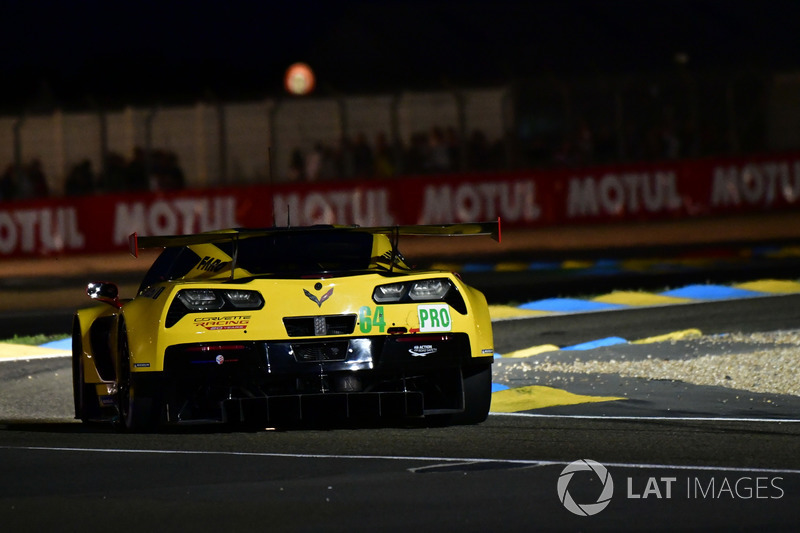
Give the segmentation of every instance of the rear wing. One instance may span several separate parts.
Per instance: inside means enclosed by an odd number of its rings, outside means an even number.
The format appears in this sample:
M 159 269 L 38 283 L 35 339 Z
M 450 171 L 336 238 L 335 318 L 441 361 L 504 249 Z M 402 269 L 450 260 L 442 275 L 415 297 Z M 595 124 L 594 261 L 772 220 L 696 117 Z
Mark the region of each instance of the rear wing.
M 396 238 L 403 236 L 487 236 L 501 243 L 501 230 L 500 217 L 496 221 L 488 222 L 449 224 L 445 225 L 403 225 L 370 227 L 348 226 L 318 226 L 260 229 L 235 229 L 195 234 L 158 236 L 140 236 L 133 232 L 129 237 L 129 252 L 136 258 L 140 249 L 190 246 L 198 244 L 212 244 L 218 242 L 226 242 L 255 237 L 259 237 L 297 232 L 307 233 L 341 231 L 367 232 L 374 234 L 385 234 Z

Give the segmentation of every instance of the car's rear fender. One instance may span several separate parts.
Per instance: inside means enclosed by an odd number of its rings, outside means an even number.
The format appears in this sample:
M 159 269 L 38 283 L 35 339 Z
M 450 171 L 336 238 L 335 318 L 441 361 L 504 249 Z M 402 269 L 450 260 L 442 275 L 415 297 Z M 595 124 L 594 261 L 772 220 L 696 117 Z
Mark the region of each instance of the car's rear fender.
M 81 355 L 83 359 L 84 379 L 85 383 L 108 383 L 116 380 L 116 361 L 114 348 L 116 340 L 116 325 L 118 317 L 118 312 L 110 306 L 104 305 L 79 310 L 76 314 L 75 320 L 77 321 L 80 338 Z

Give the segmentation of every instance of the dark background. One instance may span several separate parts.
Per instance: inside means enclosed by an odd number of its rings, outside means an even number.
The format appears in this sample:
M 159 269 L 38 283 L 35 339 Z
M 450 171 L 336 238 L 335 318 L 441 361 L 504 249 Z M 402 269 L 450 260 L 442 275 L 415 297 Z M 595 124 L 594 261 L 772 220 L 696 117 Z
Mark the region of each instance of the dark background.
M 0 111 L 83 108 L 132 104 L 192 102 L 200 98 L 232 100 L 270 97 L 281 93 L 284 71 L 293 61 L 307 61 L 317 73 L 317 94 L 360 93 L 459 86 L 478 86 L 546 76 L 564 77 L 665 70 L 680 67 L 703 71 L 750 66 L 757 69 L 792 70 L 800 65 L 800 3 L 793 0 L 747 1 L 741 0 L 599 1 L 582 0 L 379 2 L 352 1 L 234 2 L 211 1 L 3 0 L 0 4 Z M 675 61 L 681 53 L 687 62 Z

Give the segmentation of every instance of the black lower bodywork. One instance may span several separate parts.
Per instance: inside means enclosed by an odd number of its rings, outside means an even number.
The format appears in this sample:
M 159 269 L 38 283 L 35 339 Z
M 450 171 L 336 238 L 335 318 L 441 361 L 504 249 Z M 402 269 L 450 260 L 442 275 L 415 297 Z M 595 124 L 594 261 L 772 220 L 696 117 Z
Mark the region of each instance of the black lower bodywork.
M 166 350 L 163 372 L 134 372 L 131 376 L 135 402 L 147 402 L 147 408 L 159 409 L 158 415 L 143 418 L 153 423 L 205 423 L 216 422 L 264 426 L 279 426 L 303 423 L 322 423 L 350 420 L 396 419 L 425 417 L 452 423 L 478 423 L 486 419 L 491 395 L 491 357 L 472 359 L 468 335 L 458 333 L 444 333 L 350 338 L 334 338 L 271 342 L 240 342 L 174 345 Z

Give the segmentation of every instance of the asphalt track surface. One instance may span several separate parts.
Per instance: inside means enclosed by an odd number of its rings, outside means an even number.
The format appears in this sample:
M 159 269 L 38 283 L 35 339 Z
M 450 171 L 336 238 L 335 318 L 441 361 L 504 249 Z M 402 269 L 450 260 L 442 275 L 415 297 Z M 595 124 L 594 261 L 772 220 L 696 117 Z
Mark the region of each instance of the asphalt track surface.
M 87 427 L 70 419 L 70 360 L 58 358 L 1 363 L 0 374 L 3 414 L 0 427 L 0 521 L 4 531 L 78 530 L 164 530 L 276 529 L 283 531 L 403 530 L 528 531 L 538 529 L 591 530 L 797 530 L 800 499 L 799 403 L 795 397 L 773 398 L 769 404 L 749 395 L 737 404 L 735 391 L 676 383 L 651 384 L 646 401 L 610 402 L 561 407 L 510 415 L 492 414 L 484 424 L 468 427 L 385 426 L 373 427 L 315 427 L 286 431 L 229 432 L 205 427 L 182 428 L 155 435 L 120 434 L 107 427 Z M 640 338 L 686 327 L 698 327 L 705 332 L 754 331 L 794 328 L 800 319 L 800 295 L 507 321 L 494 324 L 498 352 L 544 343 L 573 344 L 611 334 Z M 572 390 L 592 387 L 591 394 L 638 389 L 639 383 L 610 382 L 605 392 L 590 380 Z M 656 345 L 664 356 L 679 357 L 691 352 L 691 341 Z M 566 466 L 581 459 L 595 460 L 607 470 L 597 472 L 580 462 L 571 473 Z M 560 376 L 537 376 L 537 382 L 560 387 Z M 675 387 L 680 387 L 683 409 L 674 409 Z M 598 514 L 580 517 L 566 508 L 571 505 L 573 511 Z

